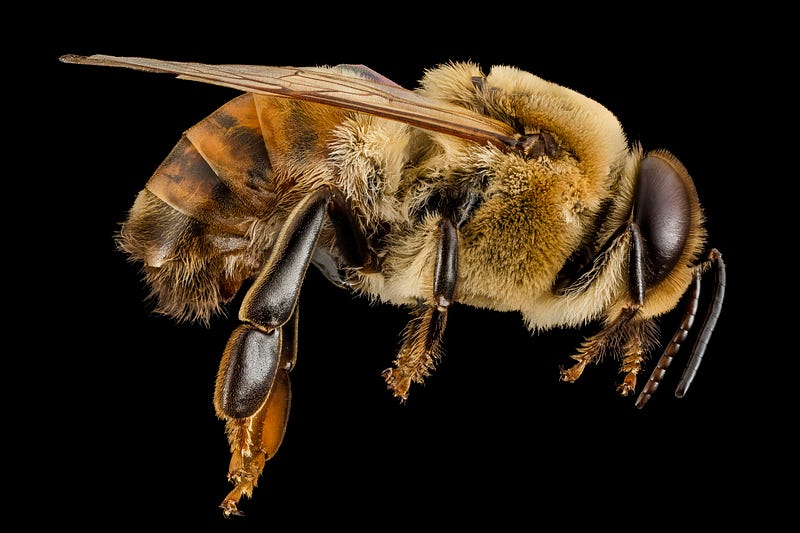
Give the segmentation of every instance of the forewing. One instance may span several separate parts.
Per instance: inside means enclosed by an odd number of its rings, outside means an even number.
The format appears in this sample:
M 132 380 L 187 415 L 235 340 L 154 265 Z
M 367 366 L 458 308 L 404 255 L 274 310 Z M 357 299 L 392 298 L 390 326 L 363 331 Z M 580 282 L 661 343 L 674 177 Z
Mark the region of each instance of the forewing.
M 246 92 L 290 98 L 324 104 L 396 120 L 426 129 L 445 133 L 484 144 L 488 142 L 501 147 L 513 146 L 516 142 L 515 131 L 508 125 L 467 109 L 437 101 L 391 83 L 379 74 L 369 79 L 313 68 L 281 67 L 242 65 L 212 65 L 199 63 L 167 61 L 147 58 L 98 55 L 87 56 L 65 55 L 60 58 L 62 62 L 92 65 L 122 67 L 151 72 L 175 74 L 179 78 L 228 87 Z

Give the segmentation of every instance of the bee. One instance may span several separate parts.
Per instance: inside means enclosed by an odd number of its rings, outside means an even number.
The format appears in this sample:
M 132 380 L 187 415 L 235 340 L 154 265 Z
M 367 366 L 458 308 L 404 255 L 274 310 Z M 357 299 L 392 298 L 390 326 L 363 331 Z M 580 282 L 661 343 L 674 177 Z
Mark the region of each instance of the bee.
M 682 398 L 694 378 L 722 308 L 725 288 L 725 265 L 718 249 L 707 249 L 703 212 L 690 174 L 675 156 L 663 149 L 648 151 L 628 140 L 616 116 L 599 103 L 572 90 L 510 66 L 495 66 L 486 74 L 473 62 L 450 62 L 425 71 L 417 89 L 409 91 L 362 64 L 307 68 L 200 64 L 127 57 L 67 55 L 62 62 L 138 69 L 231 88 L 243 92 L 187 130 L 147 182 L 115 237 L 120 249 L 141 265 L 157 311 L 180 321 L 210 322 L 246 286 L 235 327 L 222 354 L 213 400 L 217 415 L 224 421 L 232 455 L 227 477 L 234 486 L 221 505 L 225 516 L 238 515 L 241 497 L 251 497 L 267 461 L 278 452 L 287 424 L 291 399 L 290 374 L 297 357 L 299 295 L 308 267 L 313 264 L 330 282 L 374 302 L 406 307 L 411 315 L 393 364 L 383 374 L 388 388 L 401 402 L 432 373 L 443 354 L 442 339 L 451 305 L 519 313 L 531 333 L 598 324 L 598 329 L 577 348 L 572 365 L 559 371 L 562 381 L 575 382 L 587 367 L 607 355 L 617 360 L 622 377 L 617 388 L 622 395 L 634 395 L 639 376 L 659 342 L 655 320 L 686 301 L 680 324 L 636 397 L 638 409 L 647 404 L 690 331 L 698 311 L 702 276 L 712 269 L 716 280 L 706 314 L 675 395 Z

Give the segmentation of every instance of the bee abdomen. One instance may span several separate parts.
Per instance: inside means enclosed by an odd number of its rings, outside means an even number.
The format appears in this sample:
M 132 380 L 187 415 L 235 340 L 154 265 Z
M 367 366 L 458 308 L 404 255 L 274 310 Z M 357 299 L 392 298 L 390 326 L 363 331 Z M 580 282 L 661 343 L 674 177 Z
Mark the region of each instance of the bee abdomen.
M 197 220 L 227 231 L 243 234 L 247 228 L 247 220 L 260 212 L 275 199 L 270 181 L 271 167 L 252 95 L 245 94 L 229 102 L 188 130 L 147 183 L 147 189 L 173 208 Z
M 157 310 L 179 319 L 207 319 L 236 294 L 244 280 L 252 276 L 263 256 L 268 232 L 254 232 L 253 228 L 275 205 L 274 187 L 271 181 L 271 166 L 252 95 L 245 94 L 229 102 L 188 130 L 152 176 L 138 198 L 117 238 L 120 248 L 145 265 L 145 278 L 157 303 Z

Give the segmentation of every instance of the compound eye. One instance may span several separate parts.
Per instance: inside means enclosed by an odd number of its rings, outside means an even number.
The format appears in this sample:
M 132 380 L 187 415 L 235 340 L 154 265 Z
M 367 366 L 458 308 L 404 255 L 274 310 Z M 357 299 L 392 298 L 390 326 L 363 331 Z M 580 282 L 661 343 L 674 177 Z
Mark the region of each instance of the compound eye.
M 640 162 L 637 191 L 634 207 L 634 221 L 639 227 L 644 240 L 645 278 L 645 287 L 651 287 L 661 282 L 675 266 L 684 251 L 689 235 L 691 224 L 691 202 L 690 179 L 683 167 L 668 154 L 655 153 L 647 156 Z

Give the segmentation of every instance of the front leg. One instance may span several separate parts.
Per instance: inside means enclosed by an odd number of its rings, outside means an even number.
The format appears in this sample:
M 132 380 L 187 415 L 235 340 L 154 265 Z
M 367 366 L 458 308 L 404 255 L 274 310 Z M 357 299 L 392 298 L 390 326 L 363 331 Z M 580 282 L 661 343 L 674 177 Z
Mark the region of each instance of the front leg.
M 648 321 L 634 320 L 635 316 L 643 305 L 645 292 L 643 246 L 642 236 L 638 225 L 632 222 L 620 234 L 621 243 L 628 242 L 628 284 L 629 302 L 613 320 L 608 320 L 602 329 L 583 343 L 577 354 L 571 357 L 577 362 L 568 369 L 561 368 L 561 381 L 575 382 L 581 375 L 588 364 L 598 362 L 609 348 L 622 345 L 624 351 L 621 368 L 626 375 L 618 389 L 622 395 L 627 395 L 636 388 L 636 375 L 640 372 L 642 363 L 649 344 L 648 338 L 651 325 Z M 619 244 L 615 242 L 611 246 Z

